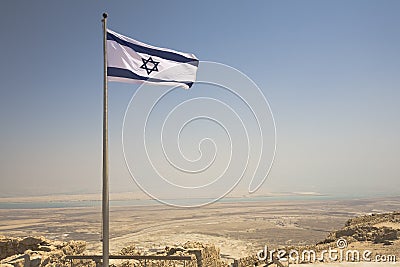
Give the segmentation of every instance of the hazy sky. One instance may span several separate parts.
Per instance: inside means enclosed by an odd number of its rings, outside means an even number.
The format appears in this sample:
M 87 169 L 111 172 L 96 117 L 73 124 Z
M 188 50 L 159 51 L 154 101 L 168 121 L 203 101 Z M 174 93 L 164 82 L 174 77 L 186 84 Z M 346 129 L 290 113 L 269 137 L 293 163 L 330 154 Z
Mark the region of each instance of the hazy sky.
M 335 194 L 359 194 L 368 195 L 397 193 L 399 188 L 400 114 L 400 2 L 380 0 L 336 1 L 255 1 L 250 3 L 227 1 L 115 1 L 2 1 L 0 23 L 1 33 L 0 126 L 0 196 L 37 195 L 55 193 L 99 192 L 101 188 L 102 102 L 102 42 L 101 13 L 109 12 L 108 26 L 113 30 L 146 43 L 192 53 L 201 60 L 220 62 L 236 68 L 256 82 L 270 103 L 277 126 L 277 154 L 271 173 L 259 192 L 308 191 Z M 137 91 L 138 85 L 109 83 L 110 132 L 110 180 L 112 192 L 138 191 L 128 172 L 122 155 L 121 130 L 124 113 L 133 93 Z M 191 132 L 199 134 L 187 141 L 199 140 L 214 129 L 218 138 L 225 135 L 220 128 L 212 126 L 199 126 Z M 248 185 L 244 182 L 238 186 L 236 193 L 246 192 Z M 186 154 L 195 157 L 189 150 L 196 148 L 192 144 L 183 148 Z M 192 92 L 183 91 L 187 95 L 199 93 L 200 87 L 194 87 Z

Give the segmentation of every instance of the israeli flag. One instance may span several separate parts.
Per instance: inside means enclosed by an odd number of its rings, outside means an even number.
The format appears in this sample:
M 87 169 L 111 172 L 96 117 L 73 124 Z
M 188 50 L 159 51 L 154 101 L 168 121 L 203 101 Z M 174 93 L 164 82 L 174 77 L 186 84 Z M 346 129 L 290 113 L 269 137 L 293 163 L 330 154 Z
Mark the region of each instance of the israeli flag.
M 158 84 L 177 86 L 181 86 L 188 90 L 195 81 L 199 61 L 195 55 L 176 51 L 170 49 L 155 47 L 135 40 L 117 33 L 111 30 L 107 29 L 107 71 L 108 81 L 126 82 L 130 83 L 133 82 L 138 83 L 148 82 Z

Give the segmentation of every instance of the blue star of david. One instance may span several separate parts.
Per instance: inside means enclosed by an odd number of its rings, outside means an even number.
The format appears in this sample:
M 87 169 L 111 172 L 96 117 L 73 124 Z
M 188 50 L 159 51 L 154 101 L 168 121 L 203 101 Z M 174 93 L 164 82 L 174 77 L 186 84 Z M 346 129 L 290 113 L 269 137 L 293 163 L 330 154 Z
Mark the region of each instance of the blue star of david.
M 143 65 L 139 68 L 145 69 L 148 75 L 150 75 L 153 71 L 157 71 L 158 73 L 158 69 L 157 67 L 160 62 L 158 62 L 154 61 L 150 56 L 147 60 L 143 58 L 142 57 Z M 148 67 L 147 63 L 151 63 L 153 66 L 152 68 Z

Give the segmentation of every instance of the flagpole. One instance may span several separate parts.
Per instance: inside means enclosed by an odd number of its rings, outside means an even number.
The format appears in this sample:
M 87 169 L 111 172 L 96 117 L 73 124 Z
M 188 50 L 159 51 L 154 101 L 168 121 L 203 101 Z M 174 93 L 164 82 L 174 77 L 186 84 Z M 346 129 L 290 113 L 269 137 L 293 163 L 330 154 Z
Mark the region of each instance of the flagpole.
M 108 151 L 108 93 L 107 70 L 107 13 L 103 13 L 103 17 L 102 21 L 103 27 L 103 40 L 104 72 L 104 76 L 103 83 L 104 89 L 103 112 L 103 178 L 102 201 L 102 245 L 103 267 L 109 267 L 109 194 Z

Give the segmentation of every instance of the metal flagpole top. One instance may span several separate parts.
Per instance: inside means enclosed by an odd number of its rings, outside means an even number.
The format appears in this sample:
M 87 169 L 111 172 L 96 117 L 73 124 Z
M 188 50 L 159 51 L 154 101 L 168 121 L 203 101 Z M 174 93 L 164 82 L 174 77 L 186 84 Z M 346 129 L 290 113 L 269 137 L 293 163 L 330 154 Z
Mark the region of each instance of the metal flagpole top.
M 102 14 L 103 18 L 104 19 L 105 19 L 109 16 L 108 15 L 106 12 Z

